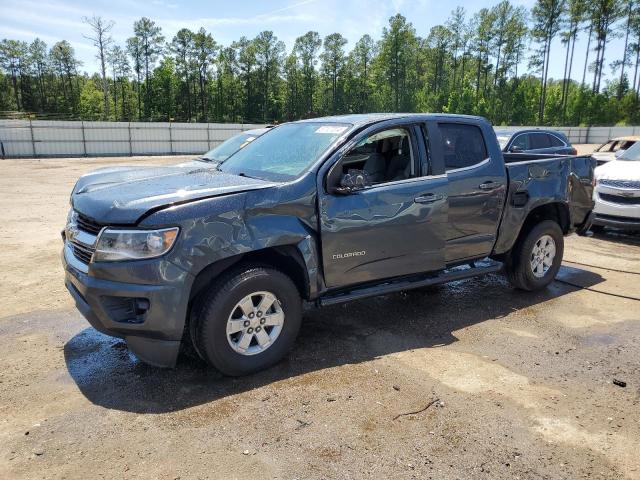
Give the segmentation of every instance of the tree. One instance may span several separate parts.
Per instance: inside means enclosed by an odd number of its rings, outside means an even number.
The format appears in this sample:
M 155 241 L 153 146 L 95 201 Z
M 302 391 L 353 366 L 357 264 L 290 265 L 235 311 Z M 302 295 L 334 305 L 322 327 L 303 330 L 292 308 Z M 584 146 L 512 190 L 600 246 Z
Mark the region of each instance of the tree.
M 283 74 L 285 82 L 285 89 L 284 96 L 285 100 L 284 107 L 284 115 L 287 120 L 292 120 L 300 117 L 300 111 L 301 103 L 300 98 L 301 76 L 299 68 L 298 60 L 295 54 L 293 52 L 287 56 L 284 65 Z
M 637 101 L 640 96 L 640 78 L 638 78 L 638 72 L 640 65 L 640 3 L 638 3 L 632 12 L 631 29 L 632 34 L 635 39 L 629 46 L 629 52 L 632 57 L 635 53 L 635 63 L 633 81 L 631 86 L 632 90 L 635 90 Z
M 133 61 L 133 69 L 136 75 L 137 106 L 137 118 L 140 119 L 142 115 L 141 108 L 141 94 L 140 90 L 142 82 L 143 61 L 141 40 L 137 37 L 130 37 L 127 41 L 127 51 Z
M 299 64 L 301 85 L 302 85 L 300 112 L 302 117 L 311 116 L 314 111 L 314 96 L 317 73 L 315 69 L 318 53 L 322 45 L 322 41 L 316 31 L 309 31 L 304 35 L 297 38 L 294 45 L 293 50 L 296 59 Z
M 55 43 L 49 53 L 52 68 L 60 80 L 63 99 L 62 109 L 67 112 L 71 112 L 76 113 L 79 109 L 79 87 L 76 82 L 75 87 L 73 79 L 77 76 L 77 68 L 82 64 L 75 57 L 75 52 L 72 46 L 65 40 Z
M 622 16 L 623 8 L 622 0 L 594 0 L 590 3 L 591 9 L 591 19 L 596 42 L 596 46 L 594 50 L 596 53 L 596 59 L 594 63 L 594 73 L 592 89 L 594 93 L 600 93 L 602 74 L 603 70 L 606 46 L 611 37 L 613 24 Z
M 102 17 L 94 16 L 90 18 L 83 17 L 83 22 L 90 26 L 93 32 L 91 35 L 82 35 L 86 38 L 91 41 L 98 50 L 96 57 L 100 61 L 100 66 L 102 82 L 105 120 L 109 115 L 109 94 L 108 89 L 109 87 L 106 70 L 106 65 L 108 61 L 107 57 L 110 47 L 113 42 L 110 32 L 114 25 L 114 21 L 105 21 Z
M 192 69 L 195 62 L 195 50 L 194 33 L 187 28 L 183 28 L 176 33 L 168 47 L 169 51 L 174 54 L 177 73 L 181 76 L 184 82 L 184 87 L 183 91 L 186 99 L 186 116 L 189 122 L 193 118 L 192 103 L 192 94 L 190 85 L 190 81 L 192 73 Z
M 457 84 L 458 57 L 462 54 L 464 57 L 466 50 L 466 46 L 468 42 L 469 36 L 467 33 L 466 18 L 466 10 L 462 7 L 457 7 L 451 14 L 450 18 L 447 20 L 446 25 L 451 34 L 451 52 L 453 56 L 453 61 L 452 72 L 453 76 L 452 83 L 452 88 L 456 90 Z M 462 76 L 465 74 L 462 71 Z
M 46 43 L 37 38 L 29 45 L 28 52 L 32 73 L 36 79 L 38 94 L 38 109 L 43 112 L 47 110 L 47 95 L 45 83 L 47 74 L 49 69 L 49 64 L 48 60 L 47 47 Z
M 445 69 L 449 53 L 449 49 L 451 42 L 451 32 L 444 26 L 438 25 L 432 28 L 427 39 L 427 45 L 430 50 L 432 60 L 431 64 L 433 68 L 432 81 L 432 90 L 436 95 L 444 89 L 445 85 Z
M 180 29 L 166 46 L 159 26 L 146 17 L 134 23 L 134 34 L 123 46 L 109 45 L 111 24 L 98 17 L 86 19 L 99 60 L 96 74 L 78 73 L 80 66 L 68 41 L 57 42 L 47 53 L 47 45 L 37 38 L 30 44 L 5 38 L 0 44 L 0 109 L 59 114 L 67 118 L 91 118 L 196 121 L 243 121 L 258 122 L 291 120 L 324 114 L 381 111 L 442 111 L 485 115 L 496 124 L 603 124 L 640 122 L 640 0 L 537 0 L 531 12 L 512 0 L 493 0 L 487 7 L 471 13 L 460 7 L 454 8 L 444 25 L 429 25 L 425 37 L 418 36 L 412 24 L 400 14 L 391 17 L 379 37 L 364 35 L 351 49 L 339 32 L 322 39 L 314 30 L 297 37 L 289 52 L 272 31 L 262 32 L 252 39 L 244 37 L 228 46 L 220 46 L 204 28 Z M 573 80 L 574 56 L 585 54 L 581 86 Z M 620 51 L 613 51 L 607 44 L 615 37 L 623 37 Z M 551 74 L 553 61 L 563 62 L 564 69 L 559 75 Z M 604 65 L 612 65 L 613 77 L 606 74 Z M 578 38 L 584 31 L 586 51 Z M 96 91 L 101 102 L 96 106 Z
M 244 115 L 247 120 L 252 120 L 258 117 L 254 109 L 254 98 L 255 70 L 257 61 L 256 56 L 256 45 L 254 41 L 242 36 L 239 41 L 233 43 L 232 47 L 235 51 L 237 70 L 238 68 L 238 76 L 244 87 L 243 89 L 244 97 L 241 102 L 244 104 Z
M 617 96 L 618 100 L 622 99 L 624 88 L 624 78 L 625 68 L 629 63 L 630 58 L 629 39 L 631 33 L 635 15 L 637 15 L 637 11 L 640 6 L 640 2 L 637 0 L 627 0 L 626 14 L 627 18 L 623 27 L 621 26 L 624 30 L 624 46 L 622 55 L 622 59 L 613 63 L 612 68 L 620 67 L 620 76 L 618 85 Z
M 121 94 L 121 114 L 123 119 L 125 115 L 125 92 L 123 80 L 128 75 L 130 68 L 126 54 L 120 46 L 116 45 L 108 51 L 107 59 L 112 69 L 113 79 L 113 87 L 114 119 L 118 119 L 117 110 L 117 100 L 118 82 L 122 83 Z
M 280 67 L 283 62 L 285 47 L 284 43 L 278 40 L 272 31 L 263 31 L 254 39 L 257 66 L 260 80 L 262 85 L 261 91 L 262 99 L 262 113 L 261 117 L 264 122 L 277 116 L 277 97 Z
M 534 25 L 532 31 L 533 39 L 542 45 L 538 53 L 542 55 L 540 64 L 538 64 L 541 69 L 541 88 L 538 120 L 541 125 L 544 120 L 545 105 L 550 53 L 551 53 L 551 45 L 553 40 L 559 32 L 564 20 L 564 0 L 537 0 L 536 4 L 532 10 Z
M 206 91 L 208 79 L 208 72 L 209 66 L 213 63 L 218 47 L 211 34 L 206 32 L 203 27 L 193 36 L 193 44 L 200 91 L 201 115 L 201 121 L 208 121 L 206 95 Z
M 22 73 L 26 62 L 27 44 L 21 41 L 4 39 L 0 44 L 0 66 L 10 74 L 12 83 L 16 110 L 21 110 L 23 106 L 20 86 L 22 82 Z
M 413 109 L 412 100 L 414 92 L 408 92 L 404 88 L 410 68 L 411 51 L 416 49 L 418 44 L 414 27 L 404 16 L 397 14 L 389 19 L 389 26 L 384 28 L 379 47 L 379 54 L 377 60 L 377 67 L 380 73 L 381 79 L 391 91 L 392 104 L 385 99 L 383 104 L 385 109 L 397 111 L 404 110 L 409 110 Z M 385 96 L 384 89 L 380 93 Z
M 98 120 L 104 117 L 104 111 L 103 109 L 104 105 L 102 95 L 96 86 L 94 80 L 92 79 L 84 83 L 80 93 L 80 101 L 79 110 L 83 117 L 89 120 Z M 97 80 L 101 82 L 101 79 L 95 79 Z
M 566 45 L 566 49 L 562 90 L 562 98 L 561 102 L 563 119 L 565 117 L 569 92 L 569 87 L 571 80 L 573 61 L 576 42 L 581 23 L 584 21 L 587 11 L 586 0 L 567 0 L 566 6 L 568 21 L 567 28 L 562 34 L 562 40 Z
M 322 63 L 322 70 L 325 83 L 328 84 L 331 92 L 331 106 L 329 111 L 334 114 L 341 110 L 339 87 L 342 71 L 346 61 L 344 47 L 348 42 L 340 33 L 333 33 L 324 38 L 323 45 L 323 51 L 320 56 Z
M 144 67 L 145 89 L 145 117 L 148 119 L 150 115 L 149 107 L 150 103 L 149 75 L 151 69 L 157 60 L 158 56 L 162 51 L 163 47 L 164 38 L 161 34 L 161 28 L 154 23 L 153 21 L 146 17 L 143 17 L 134 23 L 134 32 L 135 36 L 138 40 L 139 54 Z
M 485 87 L 482 91 L 486 92 L 486 74 L 489 70 L 489 55 L 491 42 L 495 31 L 494 24 L 495 18 L 492 12 L 488 8 L 483 8 L 475 15 L 472 21 L 474 35 L 472 40 L 473 42 L 472 48 L 475 52 L 476 60 L 476 80 L 475 84 L 476 100 L 478 100 L 480 92 L 482 74 L 485 73 Z
M 354 106 L 356 112 L 366 112 L 371 111 L 372 107 L 371 102 L 372 84 L 371 67 L 377 52 L 375 43 L 369 35 L 367 33 L 359 39 L 350 55 L 353 62 L 353 71 L 355 75 L 354 81 L 356 82 L 356 86 L 354 94 L 355 99 Z

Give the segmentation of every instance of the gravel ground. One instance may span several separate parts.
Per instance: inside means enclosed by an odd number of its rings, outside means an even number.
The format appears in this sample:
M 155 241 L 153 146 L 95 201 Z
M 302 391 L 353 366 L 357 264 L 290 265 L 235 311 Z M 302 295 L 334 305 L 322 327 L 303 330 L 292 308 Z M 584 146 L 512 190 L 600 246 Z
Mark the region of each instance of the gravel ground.
M 77 175 L 99 166 L 127 163 L 171 163 L 177 158 L 3 160 L 0 193 L 6 204 L 0 215 L 0 269 L 4 273 L 0 287 L 0 478 L 399 478 L 485 478 L 489 479 L 640 478 L 640 287 L 640 236 L 611 233 L 589 238 L 573 236 L 566 239 L 565 262 L 558 281 L 539 293 L 513 291 L 501 276 L 494 275 L 307 312 L 297 345 L 285 361 L 265 372 L 238 379 L 223 378 L 194 360 L 182 359 L 175 370 L 158 370 L 138 362 L 120 341 L 93 331 L 75 309 L 63 286 L 59 236 L 68 208 L 68 195 Z M 626 382 L 625 388 L 614 384 L 614 379 Z

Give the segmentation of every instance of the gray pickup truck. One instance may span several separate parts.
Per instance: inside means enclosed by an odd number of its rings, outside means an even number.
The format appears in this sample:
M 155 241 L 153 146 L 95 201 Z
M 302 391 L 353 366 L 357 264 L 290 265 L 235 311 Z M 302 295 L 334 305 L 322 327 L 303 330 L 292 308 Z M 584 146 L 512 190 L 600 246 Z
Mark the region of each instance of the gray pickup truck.
M 197 161 L 171 166 L 106 168 L 82 176 L 73 189 L 67 225 L 63 233 L 63 260 L 67 287 L 82 314 L 100 332 L 123 338 L 131 351 L 148 364 L 172 368 L 183 345 L 226 375 L 242 375 L 265 368 L 280 360 L 295 342 L 305 305 L 322 306 L 505 270 L 513 286 L 526 290 L 542 289 L 553 280 L 562 262 L 564 234 L 585 232 L 590 226 L 595 162 L 588 156 L 552 156 L 502 153 L 491 125 L 483 118 L 440 114 L 368 114 L 313 119 L 278 125 L 220 164 Z

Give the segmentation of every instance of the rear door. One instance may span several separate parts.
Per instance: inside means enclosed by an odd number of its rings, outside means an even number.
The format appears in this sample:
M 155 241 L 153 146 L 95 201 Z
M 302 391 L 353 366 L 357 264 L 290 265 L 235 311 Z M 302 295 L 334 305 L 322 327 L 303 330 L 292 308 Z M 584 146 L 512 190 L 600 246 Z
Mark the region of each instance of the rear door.
M 333 288 L 410 274 L 444 269 L 445 264 L 445 239 L 447 219 L 447 175 L 433 175 L 430 170 L 429 160 L 423 132 L 419 125 L 402 123 L 395 120 L 376 124 L 358 135 L 320 170 L 318 190 L 319 194 L 321 239 L 324 275 L 327 286 Z M 330 193 L 327 182 L 332 182 L 335 175 L 356 174 L 365 171 L 372 184 L 361 190 L 346 194 Z
M 489 125 L 483 122 L 471 123 L 467 120 L 446 119 L 445 121 L 436 121 L 430 124 L 433 157 L 444 165 L 448 182 L 448 217 L 445 259 L 446 263 L 453 263 L 458 261 L 486 256 L 492 251 L 497 235 L 497 230 L 504 206 L 506 191 L 506 172 L 501 152 L 495 140 L 486 143 L 485 138 L 491 138 L 493 131 Z

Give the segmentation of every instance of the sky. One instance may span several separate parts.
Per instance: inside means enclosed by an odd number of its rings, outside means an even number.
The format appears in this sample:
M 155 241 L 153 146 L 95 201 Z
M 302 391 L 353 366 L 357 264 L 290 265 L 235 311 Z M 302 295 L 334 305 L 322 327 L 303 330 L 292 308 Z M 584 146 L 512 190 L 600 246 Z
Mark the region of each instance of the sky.
M 126 39 L 133 35 L 133 22 L 143 16 L 149 17 L 160 26 L 166 39 L 170 40 L 179 29 L 184 27 L 196 30 L 202 26 L 213 35 L 218 44 L 228 45 L 242 36 L 253 38 L 262 30 L 272 30 L 279 39 L 284 41 L 289 52 L 297 37 L 311 30 L 318 31 L 321 37 L 338 31 L 349 40 L 347 49 L 351 48 L 362 35 L 367 34 L 378 40 L 390 16 L 400 13 L 412 22 L 419 36 L 426 37 L 432 26 L 444 23 L 453 9 L 459 5 L 464 7 L 470 16 L 481 8 L 494 6 L 500 0 L 458 0 L 454 1 L 430 0 L 274 0 L 266 1 L 194 0 L 190 1 L 170 0 L 97 0 L 89 1 L 65 0 L 0 0 L 0 38 L 9 38 L 30 42 L 38 36 L 50 46 L 62 39 L 68 40 L 74 48 L 78 59 L 84 63 L 80 70 L 92 73 L 98 70 L 95 48 L 84 36 L 90 33 L 89 27 L 82 22 L 83 17 L 99 16 L 116 22 L 111 34 L 117 43 L 124 46 Z M 564 52 L 557 39 L 552 52 L 549 76 L 562 79 L 564 64 Z M 572 77 L 581 81 L 586 40 L 584 33 L 577 45 Z M 611 75 L 608 66 L 623 49 L 623 39 L 615 39 L 607 47 L 605 74 Z M 511 0 L 513 4 L 531 8 L 536 0 Z

